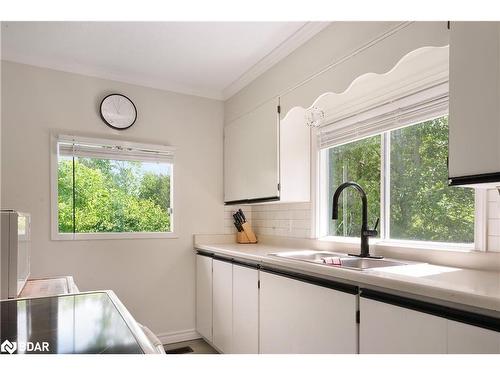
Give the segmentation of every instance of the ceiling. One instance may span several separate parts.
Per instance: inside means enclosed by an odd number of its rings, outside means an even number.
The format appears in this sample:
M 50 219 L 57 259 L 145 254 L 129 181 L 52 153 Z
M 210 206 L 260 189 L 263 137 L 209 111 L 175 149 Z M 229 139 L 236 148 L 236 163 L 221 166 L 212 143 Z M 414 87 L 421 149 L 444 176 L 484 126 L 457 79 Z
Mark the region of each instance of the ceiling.
M 325 27 L 329 23 L 313 22 L 2 22 L 1 43 L 2 59 L 27 64 L 168 90 L 218 99 L 228 98 Z

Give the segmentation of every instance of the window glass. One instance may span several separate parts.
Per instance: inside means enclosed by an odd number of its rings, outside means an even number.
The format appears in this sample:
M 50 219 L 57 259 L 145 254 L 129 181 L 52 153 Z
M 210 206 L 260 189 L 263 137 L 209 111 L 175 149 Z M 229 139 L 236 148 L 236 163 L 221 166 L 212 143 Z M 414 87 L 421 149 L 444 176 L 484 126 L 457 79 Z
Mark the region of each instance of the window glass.
M 410 240 L 468 243 L 474 242 L 474 189 L 457 187 L 449 187 L 447 183 L 448 175 L 447 165 L 448 149 L 448 116 L 439 118 L 390 132 L 390 238 Z
M 332 200 L 334 192 L 341 183 L 348 181 L 354 181 L 361 185 L 367 194 L 368 204 L 368 224 L 371 228 L 380 215 L 381 187 L 385 185 L 386 223 L 388 220 L 386 239 L 409 240 L 457 243 L 474 243 L 475 200 L 473 188 L 449 187 L 447 166 L 448 148 L 448 115 L 437 118 L 332 148 L 326 150 L 328 181 L 328 236 L 360 237 L 362 201 L 354 188 L 346 188 L 339 199 L 339 220 L 331 221 Z M 382 156 L 390 161 L 384 163 L 387 167 L 381 167 Z M 382 139 L 388 146 L 382 148 Z M 388 155 L 382 155 L 386 148 Z
M 125 161 L 85 157 L 76 157 L 60 156 L 58 162 L 58 224 L 60 233 L 156 232 L 170 232 L 172 227 L 170 211 L 172 164 L 161 162 Z
M 356 182 L 366 191 L 368 202 L 368 222 L 371 227 L 380 215 L 381 149 L 381 135 L 371 137 L 336 147 L 328 149 L 329 181 L 328 192 L 329 202 L 328 215 L 329 225 L 328 230 L 330 236 L 359 237 L 361 228 L 362 208 L 360 193 L 355 188 L 345 188 L 339 200 L 339 220 L 331 221 L 332 199 L 333 195 L 338 186 L 344 182 L 351 181 Z

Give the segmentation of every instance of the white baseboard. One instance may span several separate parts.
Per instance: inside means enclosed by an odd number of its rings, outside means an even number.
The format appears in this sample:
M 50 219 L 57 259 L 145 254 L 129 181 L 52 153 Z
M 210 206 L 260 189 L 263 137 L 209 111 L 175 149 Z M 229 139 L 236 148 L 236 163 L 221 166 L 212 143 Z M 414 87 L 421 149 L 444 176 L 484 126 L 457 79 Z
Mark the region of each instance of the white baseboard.
M 163 345 L 174 343 L 191 340 L 197 339 L 201 338 L 200 334 L 194 329 L 189 329 L 187 330 L 179 331 L 163 333 L 157 334 L 158 339 L 160 340 Z

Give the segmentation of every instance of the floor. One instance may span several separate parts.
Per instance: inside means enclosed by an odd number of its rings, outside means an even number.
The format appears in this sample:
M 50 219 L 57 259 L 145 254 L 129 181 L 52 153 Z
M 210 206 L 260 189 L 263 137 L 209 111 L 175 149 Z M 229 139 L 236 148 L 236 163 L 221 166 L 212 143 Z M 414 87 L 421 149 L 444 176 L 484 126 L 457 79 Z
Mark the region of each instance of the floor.
M 218 352 L 202 339 L 195 339 L 197 340 L 192 340 L 170 344 L 164 345 L 164 348 L 167 354 L 218 354 Z

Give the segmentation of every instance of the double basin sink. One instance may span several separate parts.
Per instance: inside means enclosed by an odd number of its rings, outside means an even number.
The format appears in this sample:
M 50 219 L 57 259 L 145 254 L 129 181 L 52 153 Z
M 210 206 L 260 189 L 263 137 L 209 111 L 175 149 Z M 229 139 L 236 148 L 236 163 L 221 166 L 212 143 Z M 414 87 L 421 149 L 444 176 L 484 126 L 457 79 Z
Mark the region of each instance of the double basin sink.
M 381 268 L 385 267 L 402 266 L 411 264 L 410 262 L 406 262 L 389 259 L 361 258 L 359 257 L 325 251 L 303 250 L 295 251 L 271 253 L 267 255 L 298 261 L 328 265 L 334 267 L 344 268 L 361 271 L 366 269 Z

